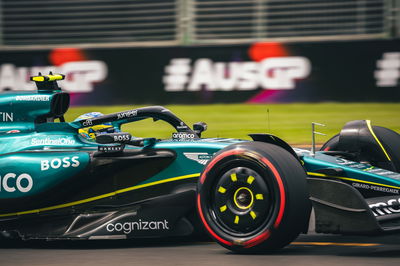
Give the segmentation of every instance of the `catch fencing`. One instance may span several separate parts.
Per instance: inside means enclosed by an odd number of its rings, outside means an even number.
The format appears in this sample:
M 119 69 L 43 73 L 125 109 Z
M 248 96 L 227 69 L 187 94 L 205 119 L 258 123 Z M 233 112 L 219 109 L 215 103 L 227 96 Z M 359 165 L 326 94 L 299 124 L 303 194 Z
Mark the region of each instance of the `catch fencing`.
M 101 47 L 110 46 L 159 46 L 231 44 L 248 43 L 264 41 L 310 41 L 372 39 L 384 39 L 400 37 L 400 1 L 396 0 L 177 0 L 173 1 L 169 0 L 65 0 L 61 1 L 45 0 L 0 0 L 0 48 L 39 48 L 70 45 L 69 46 Z

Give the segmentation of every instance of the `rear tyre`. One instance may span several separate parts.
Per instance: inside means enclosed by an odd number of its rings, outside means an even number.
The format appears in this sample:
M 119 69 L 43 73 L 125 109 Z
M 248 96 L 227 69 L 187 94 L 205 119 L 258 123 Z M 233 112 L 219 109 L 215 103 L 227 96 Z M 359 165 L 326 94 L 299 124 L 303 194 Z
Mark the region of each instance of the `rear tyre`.
M 336 134 L 326 142 L 323 145 L 320 150 L 323 151 L 338 151 L 339 138 L 339 134 Z
M 204 226 L 210 235 L 221 245 L 236 252 L 245 253 L 267 252 L 281 248 L 293 241 L 301 232 L 307 229 L 311 206 L 308 195 L 305 171 L 298 160 L 290 153 L 278 146 L 272 144 L 257 142 L 246 142 L 232 145 L 222 150 L 208 163 L 199 180 L 197 204 L 199 215 Z
M 385 169 L 393 171 L 400 172 L 400 135 L 394 131 L 383 127 L 377 126 L 372 126 L 373 131 L 385 150 L 391 160 L 392 164 L 381 164 L 375 161 L 374 147 L 365 147 L 358 156 L 360 161 L 368 161 L 371 165 Z M 340 135 L 337 134 L 330 139 L 322 146 L 321 151 L 342 151 L 346 152 L 345 147 L 339 148 L 339 139 Z

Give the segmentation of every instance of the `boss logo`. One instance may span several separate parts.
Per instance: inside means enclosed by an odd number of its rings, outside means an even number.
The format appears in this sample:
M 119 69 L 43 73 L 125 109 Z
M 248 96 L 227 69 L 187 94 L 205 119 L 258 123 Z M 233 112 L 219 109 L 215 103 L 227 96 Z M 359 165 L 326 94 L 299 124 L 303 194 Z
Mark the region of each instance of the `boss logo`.
M 32 189 L 33 185 L 33 180 L 31 176 L 29 174 L 25 173 L 18 175 L 14 173 L 8 173 L 3 176 L 2 178 L 0 175 L 0 191 L 13 192 L 17 191 L 25 193 L 30 191 Z
M 79 158 L 78 156 L 74 156 L 71 158 L 72 157 L 57 158 L 50 160 L 42 160 L 41 163 L 41 171 L 45 171 L 51 169 L 49 168 L 56 169 L 57 169 L 61 167 L 66 168 L 73 167 L 75 168 L 79 166 L 80 165 Z
M 127 135 L 114 135 L 113 137 L 115 142 L 125 141 L 129 141 L 131 139 L 130 135 L 126 134 Z

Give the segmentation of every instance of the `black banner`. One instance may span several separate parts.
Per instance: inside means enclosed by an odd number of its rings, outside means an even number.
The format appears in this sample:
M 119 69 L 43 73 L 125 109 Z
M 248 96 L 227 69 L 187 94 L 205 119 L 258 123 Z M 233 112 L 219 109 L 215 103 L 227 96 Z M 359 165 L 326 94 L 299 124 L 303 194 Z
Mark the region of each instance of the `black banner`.
M 93 49 L 59 48 L 53 50 L 5 51 L 0 52 L 0 91 L 30 89 L 34 89 L 34 84 L 29 81 L 29 76 L 50 71 L 66 74 L 66 80 L 59 83 L 61 87 L 72 94 L 72 105 L 111 104 L 147 104 L 241 102 L 261 103 L 266 102 L 314 102 L 318 101 L 365 102 L 400 102 L 400 40 L 376 41 L 330 42 L 290 44 L 274 43 L 255 43 L 251 45 L 231 45 L 219 46 L 148 48 L 111 48 Z

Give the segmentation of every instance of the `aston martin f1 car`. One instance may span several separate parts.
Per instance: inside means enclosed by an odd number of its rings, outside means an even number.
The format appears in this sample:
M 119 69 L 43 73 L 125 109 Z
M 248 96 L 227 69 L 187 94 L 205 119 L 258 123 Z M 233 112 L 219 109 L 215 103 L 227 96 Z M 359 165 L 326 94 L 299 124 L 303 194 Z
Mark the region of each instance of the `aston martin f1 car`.
M 339 134 L 333 137 L 317 152 L 293 148 L 278 137 L 268 134 L 251 134 L 252 141 L 221 138 L 200 138 L 207 125 L 201 121 L 191 128 L 165 107 L 155 106 L 134 109 L 66 123 L 63 117 L 69 106 L 69 95 L 58 87 L 57 80 L 64 79 L 62 74 L 32 76 L 37 86 L 37 91 L 11 92 L 0 94 L 0 166 L 0 234 L 2 238 L 39 239 L 55 240 L 60 239 L 123 239 L 180 236 L 189 236 L 206 232 L 221 245 L 236 252 L 270 251 L 284 247 L 309 228 L 310 220 L 315 221 L 315 231 L 321 233 L 375 235 L 400 231 L 400 137 L 395 131 L 371 125 L 370 121 L 359 120 L 347 123 Z M 175 129 L 170 139 L 139 138 L 121 130 L 122 125 L 149 118 L 166 122 Z M 85 138 L 78 131 L 106 123 L 112 125 L 94 133 L 93 141 Z M 316 219 L 309 219 L 313 208 Z

